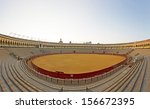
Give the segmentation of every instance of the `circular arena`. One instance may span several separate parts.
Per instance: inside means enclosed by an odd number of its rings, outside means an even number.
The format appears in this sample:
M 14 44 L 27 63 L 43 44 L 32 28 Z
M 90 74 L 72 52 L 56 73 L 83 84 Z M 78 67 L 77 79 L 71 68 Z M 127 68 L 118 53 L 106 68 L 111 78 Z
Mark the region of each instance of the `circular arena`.
M 127 43 L 109 44 L 94 44 L 72 43 L 59 43 L 47 42 L 17 38 L 6 35 L 0 34 L 0 91 L 5 92 L 61 92 L 75 91 L 82 92 L 150 92 L 150 40 L 146 40 Z
M 32 64 L 36 69 L 38 71 L 43 73 L 41 74 L 45 74 L 53 77 L 65 79 L 66 78 L 73 78 L 77 79 L 82 78 L 86 78 L 102 74 L 113 69 L 114 68 L 126 62 L 126 57 L 124 56 L 118 55 L 100 54 L 54 54 L 52 55 L 48 55 L 37 57 L 32 60 Z

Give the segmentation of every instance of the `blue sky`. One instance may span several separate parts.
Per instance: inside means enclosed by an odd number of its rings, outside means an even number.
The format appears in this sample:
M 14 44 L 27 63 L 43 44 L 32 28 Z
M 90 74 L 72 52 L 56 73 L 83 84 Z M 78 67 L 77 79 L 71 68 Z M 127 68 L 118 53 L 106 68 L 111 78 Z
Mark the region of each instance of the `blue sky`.
M 79 42 L 79 43 L 91 41 L 94 43 L 112 43 L 129 42 L 147 39 L 150 39 L 150 0 L 0 0 L 0 15 L 1 13 L 0 22 L 0 33 L 5 34 L 9 34 L 13 36 L 38 40 L 44 40 L 52 42 L 58 42 L 61 37 L 64 42 L 71 41 L 76 43 Z M 21 35 L 11 34 L 13 32 Z

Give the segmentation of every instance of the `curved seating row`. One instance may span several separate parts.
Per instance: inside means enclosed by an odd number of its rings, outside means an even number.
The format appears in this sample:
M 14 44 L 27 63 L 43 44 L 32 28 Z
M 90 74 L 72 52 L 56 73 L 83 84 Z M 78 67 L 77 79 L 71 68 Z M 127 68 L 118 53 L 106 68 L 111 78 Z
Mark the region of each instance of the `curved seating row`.
M 5 49 L 1 49 L 0 56 L 0 91 L 2 91 L 7 92 L 5 91 L 25 92 L 34 91 L 32 92 L 39 91 L 49 91 L 53 92 L 60 91 L 95 91 L 107 91 L 105 92 L 112 91 L 112 92 L 117 91 L 121 92 L 124 91 L 128 92 L 131 91 L 138 91 L 136 92 L 143 91 L 150 91 L 150 58 L 148 54 L 143 56 L 142 52 L 137 51 L 139 50 L 134 50 L 130 55 L 133 57 L 139 52 L 138 60 L 130 65 L 123 65 L 111 71 L 104 75 L 86 79 L 79 79 L 75 80 L 69 79 L 64 81 L 63 79 L 58 79 L 60 80 L 51 77 L 51 78 L 40 74 L 36 74 L 34 70 L 29 68 L 24 61 L 25 60 L 18 60 L 10 55 L 11 52 L 13 52 L 17 55 L 21 57 L 26 57 L 36 55 L 34 54 L 39 54 L 48 53 L 54 51 L 51 49 L 42 49 L 42 50 L 37 48 L 25 49 L 11 48 L 7 48 Z

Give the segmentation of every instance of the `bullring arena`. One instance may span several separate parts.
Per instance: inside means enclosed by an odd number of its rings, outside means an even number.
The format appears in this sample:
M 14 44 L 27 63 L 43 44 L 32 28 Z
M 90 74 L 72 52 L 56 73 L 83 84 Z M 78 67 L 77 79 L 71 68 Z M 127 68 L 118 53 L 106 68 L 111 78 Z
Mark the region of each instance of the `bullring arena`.
M 65 75 L 69 74 L 83 76 L 83 74 L 85 74 L 87 78 L 87 74 L 89 73 L 92 73 L 97 71 L 99 72 L 104 69 L 110 68 L 110 67 L 118 64 L 125 60 L 126 58 L 122 56 L 111 55 L 91 54 L 56 54 L 58 55 L 54 54 L 56 55 L 48 55 L 39 57 L 32 60 L 32 64 L 33 64 L 37 67 L 47 71 L 49 71 L 49 73 L 55 73 L 60 72 L 64 74 L 64 76 L 59 76 L 59 78 L 63 78 Z M 72 78 L 74 77 L 69 77 Z M 111 60 L 113 61 L 110 61 Z
M 124 43 L 114 44 L 93 44 L 71 43 L 59 43 L 38 41 L 18 38 L 16 38 L 6 35 L 0 34 L 0 91 L 7 92 L 40 92 L 44 91 L 53 92 L 66 92 L 71 91 L 86 92 L 127 92 L 150 92 L 150 40 L 139 41 L 135 42 Z

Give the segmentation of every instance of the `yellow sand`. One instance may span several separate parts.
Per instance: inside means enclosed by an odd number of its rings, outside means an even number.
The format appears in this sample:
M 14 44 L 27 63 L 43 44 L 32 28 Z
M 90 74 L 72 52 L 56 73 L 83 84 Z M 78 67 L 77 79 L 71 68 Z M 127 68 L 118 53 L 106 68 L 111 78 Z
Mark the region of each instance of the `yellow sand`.
M 109 67 L 118 63 L 126 59 L 122 56 L 111 55 L 107 55 L 91 54 L 58 54 L 56 55 L 49 55 L 36 58 L 32 61 L 35 65 L 46 70 L 51 71 L 59 71 L 63 72 L 67 74 L 77 74 L 84 73 L 88 72 L 95 71 Z

